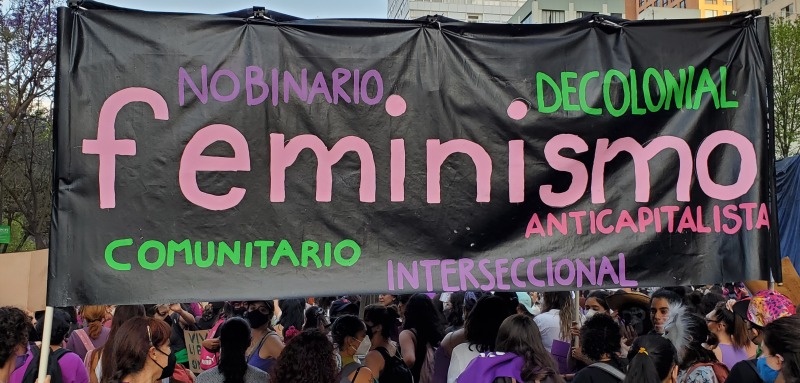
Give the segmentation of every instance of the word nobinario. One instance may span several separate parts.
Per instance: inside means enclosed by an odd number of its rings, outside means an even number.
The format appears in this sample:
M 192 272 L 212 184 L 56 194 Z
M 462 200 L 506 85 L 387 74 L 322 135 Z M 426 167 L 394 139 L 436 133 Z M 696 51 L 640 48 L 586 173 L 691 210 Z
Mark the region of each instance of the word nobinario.
M 568 206 L 578 201 L 589 188 L 592 203 L 601 204 L 605 202 L 605 166 L 623 152 L 630 154 L 635 165 L 635 201 L 648 202 L 650 198 L 650 168 L 648 162 L 658 154 L 669 149 L 677 154 L 678 177 L 676 191 L 677 201 L 689 202 L 693 175 L 704 193 L 709 197 L 721 200 L 733 200 L 747 193 L 755 183 L 757 175 L 755 146 L 746 137 L 732 130 L 719 130 L 706 137 L 694 154 L 685 140 L 672 136 L 660 136 L 643 145 L 628 136 L 612 141 L 599 138 L 595 144 L 593 164 L 589 168 L 579 161 L 562 155 L 561 151 L 568 149 L 577 154 L 586 152 L 590 149 L 585 139 L 573 134 L 559 134 L 547 141 L 544 150 L 545 161 L 554 170 L 571 174 L 572 180 L 566 191 L 555 192 L 552 185 L 540 185 L 538 194 L 544 203 L 553 207 Z M 348 152 L 355 152 L 361 161 L 360 202 L 371 203 L 376 201 L 376 168 L 371 145 L 359 136 L 346 136 L 329 148 L 317 135 L 305 134 L 288 139 L 281 133 L 271 133 L 270 138 L 270 203 L 284 203 L 286 169 L 295 163 L 301 151 L 311 149 L 317 158 L 316 201 L 329 203 L 332 198 L 332 167 Z M 230 209 L 240 204 L 247 190 L 234 186 L 224 195 L 214 195 L 200 190 L 195 176 L 202 171 L 250 171 L 250 151 L 247 140 L 239 130 L 229 125 L 215 124 L 199 129 L 184 147 L 179 169 L 179 185 L 184 196 L 195 205 L 214 211 Z M 150 89 L 133 87 L 120 90 L 108 98 L 101 108 L 96 139 L 84 139 L 82 152 L 99 155 L 99 196 L 101 209 L 116 207 L 115 188 L 116 155 L 136 156 L 136 141 L 131 139 L 117 139 L 115 135 L 115 117 L 125 105 L 134 102 L 145 102 L 152 108 L 156 119 L 169 120 L 169 114 L 166 102 L 160 94 Z M 427 182 L 426 193 L 428 204 L 441 203 L 440 176 L 442 164 L 454 153 L 467 154 L 476 168 L 476 202 L 490 202 L 493 158 L 481 144 L 465 139 L 455 139 L 445 142 L 429 138 L 426 143 Z M 523 140 L 509 140 L 508 145 L 508 177 L 509 203 L 519 203 L 525 200 L 525 157 Z M 712 151 L 722 145 L 730 145 L 739 153 L 738 179 L 733 185 L 719 185 L 712 179 L 708 165 Z M 391 202 L 405 201 L 405 139 L 392 139 L 389 165 Z M 231 157 L 203 156 L 203 150 L 217 142 L 224 142 L 231 146 L 235 154 Z

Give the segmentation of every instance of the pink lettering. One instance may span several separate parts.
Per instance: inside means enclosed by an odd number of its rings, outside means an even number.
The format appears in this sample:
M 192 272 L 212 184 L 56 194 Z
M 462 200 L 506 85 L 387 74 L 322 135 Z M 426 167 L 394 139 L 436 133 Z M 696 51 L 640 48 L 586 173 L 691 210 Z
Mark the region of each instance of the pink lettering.
M 547 161 L 553 169 L 571 173 L 573 181 L 565 192 L 553 192 L 553 185 L 544 185 L 540 186 L 540 197 L 545 204 L 555 207 L 562 207 L 570 205 L 578 201 L 585 192 L 588 184 L 589 175 L 587 169 L 580 161 L 561 156 L 559 153 L 561 149 L 568 148 L 572 149 L 576 153 L 583 153 L 588 151 L 588 146 L 583 139 L 576 135 L 570 134 L 560 134 L 547 142 L 544 152 Z
M 250 159 L 248 146 L 245 137 L 236 129 L 228 125 L 214 124 L 206 127 L 198 131 L 187 144 L 182 155 L 179 170 L 179 183 L 182 193 L 190 202 L 207 209 L 216 211 L 229 209 L 239 204 L 245 195 L 245 189 L 235 187 L 231 188 L 227 194 L 217 196 L 203 192 L 199 188 L 196 177 L 198 171 L 250 171 Z M 223 157 L 205 156 L 201 154 L 208 146 L 219 141 L 223 141 L 229 144 L 234 150 L 234 156 L 229 158 Z
M 516 203 L 523 202 L 525 198 L 525 181 L 524 146 L 524 140 L 512 140 L 508 142 L 509 152 L 509 201 L 512 203 Z
M 468 155 L 472 160 L 476 168 L 476 177 L 477 191 L 476 202 L 490 202 L 492 164 L 492 160 L 484 148 L 477 144 L 468 140 L 460 139 L 452 140 L 442 144 L 441 145 L 440 140 L 432 139 L 427 140 L 427 199 L 429 203 L 441 203 L 440 179 L 441 168 L 445 160 L 451 155 L 455 153 L 463 153 Z
M 697 152 L 696 169 L 698 182 L 705 194 L 712 198 L 723 200 L 733 200 L 747 193 L 754 183 L 757 175 L 757 159 L 754 146 L 747 138 L 736 132 L 728 130 L 721 130 L 711 134 L 702 142 Z M 711 179 L 708 163 L 712 151 L 721 144 L 728 144 L 734 146 L 740 157 L 739 171 L 736 182 L 731 185 L 719 185 Z
M 628 137 L 619 139 L 609 146 L 609 139 L 598 139 L 593 166 L 591 190 L 592 203 L 599 204 L 605 203 L 604 175 L 605 165 L 623 151 L 630 153 L 634 160 L 635 180 L 635 202 L 649 202 L 650 192 L 650 174 L 649 161 L 662 151 L 669 148 L 673 149 L 677 152 L 679 160 L 678 177 L 676 188 L 676 198 L 680 201 L 690 201 L 690 189 L 692 177 L 692 153 L 687 143 L 678 137 L 668 136 L 660 136 L 653 139 L 647 146 L 643 147 L 632 138 Z
M 106 100 L 100 110 L 97 139 L 93 140 L 87 139 L 83 140 L 82 153 L 87 154 L 97 154 L 99 158 L 99 197 L 101 209 L 114 208 L 116 204 L 115 195 L 115 159 L 117 155 L 132 156 L 136 154 L 136 144 L 134 140 L 127 139 L 117 140 L 115 134 L 115 124 L 117 115 L 125 105 L 135 102 L 146 102 L 153 110 L 155 119 L 162 120 L 169 120 L 169 112 L 166 102 L 162 96 L 151 89 L 138 87 L 130 87 L 116 92 Z
M 274 133 L 270 135 L 271 153 L 271 162 L 270 166 L 271 176 L 271 202 L 285 202 L 285 177 L 286 169 L 296 161 L 299 154 L 303 149 L 311 149 L 317 157 L 316 200 L 320 202 L 330 202 L 332 195 L 332 166 L 341 160 L 345 153 L 352 151 L 358 153 L 361 163 L 360 202 L 375 202 L 376 188 L 376 171 L 372 151 L 368 143 L 360 137 L 348 136 L 340 139 L 329 151 L 321 139 L 314 135 L 307 134 L 298 136 L 285 143 L 283 134 Z
M 391 202 L 404 202 L 404 185 L 406 172 L 405 165 L 406 167 L 405 147 L 403 139 L 392 139 L 390 143 L 390 182 Z

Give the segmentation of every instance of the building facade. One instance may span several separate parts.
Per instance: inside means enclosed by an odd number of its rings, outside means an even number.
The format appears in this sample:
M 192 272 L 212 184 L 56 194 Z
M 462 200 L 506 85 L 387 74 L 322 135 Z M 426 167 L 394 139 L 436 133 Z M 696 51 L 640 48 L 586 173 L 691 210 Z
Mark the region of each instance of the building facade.
M 668 14 L 671 12 L 656 11 L 650 8 L 668 8 L 698 10 L 700 18 L 706 18 L 726 15 L 734 12 L 734 0 L 626 0 L 626 18 L 631 20 L 640 19 L 651 19 L 652 17 L 648 16 L 648 11 L 651 15 L 655 13 Z M 680 11 L 673 12 L 681 18 L 690 13 Z
M 762 15 L 774 18 L 782 17 L 790 19 L 797 19 L 798 6 L 800 6 L 800 0 L 734 0 L 734 10 L 737 12 L 741 12 L 756 9 L 762 9 Z
M 600 14 L 609 15 L 617 17 L 624 17 L 625 0 L 527 0 L 512 17 L 508 19 L 508 23 L 525 24 L 558 23 L 572 20 L 584 17 L 593 14 Z
M 500 23 L 506 23 L 509 19 L 526 1 L 522 0 L 388 0 L 387 17 L 394 19 L 414 19 L 430 15 L 439 15 L 467 22 Z

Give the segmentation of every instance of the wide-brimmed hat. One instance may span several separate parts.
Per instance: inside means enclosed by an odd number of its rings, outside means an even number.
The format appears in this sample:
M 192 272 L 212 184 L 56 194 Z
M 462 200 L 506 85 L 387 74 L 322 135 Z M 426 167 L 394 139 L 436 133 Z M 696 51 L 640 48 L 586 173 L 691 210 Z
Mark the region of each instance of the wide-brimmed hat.
M 743 300 L 738 302 L 733 305 L 733 312 L 757 326 L 764 327 L 775 320 L 784 317 L 796 314 L 796 308 L 790 299 L 777 291 L 763 290 L 754 295 L 751 299 Z
M 646 307 L 648 307 L 650 303 L 650 297 L 644 293 L 636 292 L 627 292 L 625 293 L 617 293 L 610 296 L 606 299 L 606 301 L 610 308 L 615 311 L 618 311 L 621 307 L 629 305 L 636 305 Z

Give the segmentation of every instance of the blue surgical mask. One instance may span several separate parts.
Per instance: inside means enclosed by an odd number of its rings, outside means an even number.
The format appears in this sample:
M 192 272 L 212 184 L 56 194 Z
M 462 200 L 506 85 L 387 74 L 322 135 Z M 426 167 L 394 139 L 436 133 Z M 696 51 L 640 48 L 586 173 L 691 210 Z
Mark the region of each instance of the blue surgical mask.
M 772 369 L 766 362 L 766 357 L 760 357 L 757 361 L 757 371 L 760 378 L 766 383 L 774 383 L 778 376 L 779 371 Z

